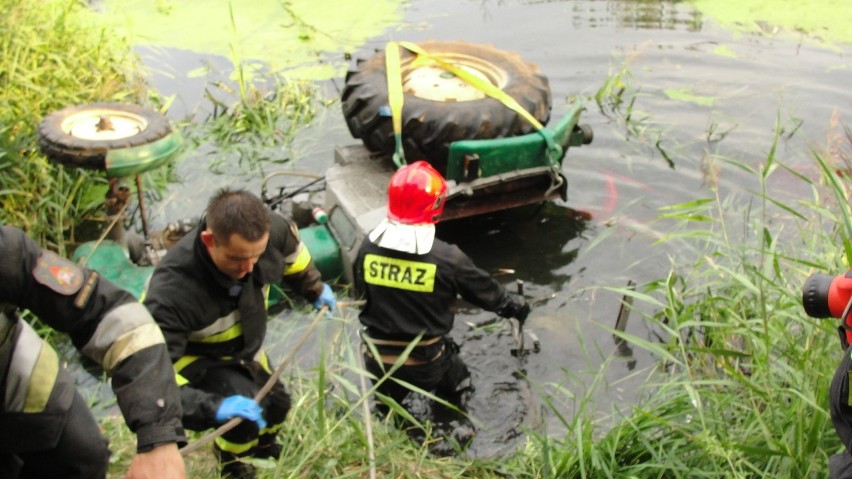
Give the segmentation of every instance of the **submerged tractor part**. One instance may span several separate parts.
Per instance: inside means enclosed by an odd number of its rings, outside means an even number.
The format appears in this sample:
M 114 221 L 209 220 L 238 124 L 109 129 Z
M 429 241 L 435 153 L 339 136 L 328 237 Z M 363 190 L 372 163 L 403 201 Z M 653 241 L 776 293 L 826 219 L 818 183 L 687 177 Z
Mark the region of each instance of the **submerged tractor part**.
M 524 61 L 518 54 L 500 50 L 490 45 L 476 44 L 460 41 L 432 41 L 419 42 L 419 47 L 428 52 L 428 58 L 406 50 L 401 51 L 400 64 L 403 100 L 401 134 L 405 156 L 410 161 L 427 160 L 440 172 L 446 175 L 450 144 L 457 141 L 511 137 L 535 131 L 535 127 L 496 99 L 490 97 L 440 66 L 435 60 L 452 64 L 514 99 L 541 124 L 546 124 L 551 114 L 551 93 L 548 81 L 537 65 Z M 372 153 L 390 154 L 396 147 L 391 116 L 388 112 L 390 102 L 385 52 L 379 52 L 369 59 L 359 60 L 347 74 L 342 97 L 342 110 L 352 136 L 360 139 Z
M 145 212 L 141 179 L 141 173 L 157 168 L 175 156 L 181 143 L 179 134 L 173 131 L 167 119 L 160 113 L 138 105 L 114 103 L 95 103 L 69 107 L 54 112 L 45 117 L 38 127 L 39 145 L 42 153 L 52 162 L 69 167 L 104 171 L 110 185 L 105 198 L 106 213 L 110 222 L 107 238 L 125 244 L 123 222 L 124 212 L 129 201 L 130 189 L 123 183 L 126 177 L 135 177 L 138 203 L 144 236 L 148 240 L 148 226 Z
M 356 170 L 375 170 L 368 160 L 398 164 L 401 156 L 409 163 L 423 159 L 432 164 L 448 181 L 450 192 L 443 220 L 453 220 L 567 197 L 567 181 L 561 170 L 563 158 L 570 147 L 588 144 L 593 140 L 592 129 L 579 123 L 583 107 L 579 100 L 571 100 L 567 113 L 552 127 L 546 126 L 551 114 L 551 94 L 548 81 L 536 65 L 522 60 L 519 55 L 499 50 L 490 45 L 480 45 L 457 41 L 426 41 L 416 45 L 400 41 L 400 61 L 393 60 L 394 45 L 366 60 L 359 60 L 347 76 L 342 98 L 342 109 L 351 134 L 363 141 L 364 153 L 347 147 L 347 155 L 357 159 L 338 162 L 341 170 L 350 170 L 352 181 L 361 183 Z M 349 196 L 344 184 L 338 197 Z M 401 82 L 401 95 L 397 90 L 395 82 Z
M 105 172 L 110 184 L 106 202 L 109 216 L 122 214 L 129 195 L 129 190 L 121 184 L 120 177 L 136 176 L 138 198 L 144 232 L 147 239 L 147 224 L 139 175 L 144 172 L 161 166 L 174 156 L 180 146 L 180 136 L 172 130 L 170 124 L 162 114 L 138 105 L 111 103 L 95 103 L 69 107 L 52 113 L 45 118 L 38 127 L 39 145 L 42 152 L 50 161 L 70 167 L 100 170 Z M 116 221 L 116 229 L 110 238 L 118 241 L 122 239 L 120 227 Z
M 554 127 L 546 127 L 538 131 L 520 136 L 487 140 L 471 140 L 455 142 L 450 146 L 446 179 L 450 182 L 450 194 L 444 214 L 445 220 L 467 217 L 515 207 L 558 199 L 567 200 L 567 180 L 561 171 L 562 162 L 569 147 L 590 144 L 594 137 L 590 127 L 579 124 L 580 116 L 584 108 L 579 100 L 575 100 L 568 111 Z
M 168 121 L 162 114 L 142 106 L 116 103 L 95 103 L 69 107 L 52 113 L 45 118 L 38 127 L 39 145 L 42 152 L 50 161 L 67 166 L 105 171 L 107 177 L 124 177 L 136 175 L 163 165 L 178 151 L 181 137 L 173 131 Z

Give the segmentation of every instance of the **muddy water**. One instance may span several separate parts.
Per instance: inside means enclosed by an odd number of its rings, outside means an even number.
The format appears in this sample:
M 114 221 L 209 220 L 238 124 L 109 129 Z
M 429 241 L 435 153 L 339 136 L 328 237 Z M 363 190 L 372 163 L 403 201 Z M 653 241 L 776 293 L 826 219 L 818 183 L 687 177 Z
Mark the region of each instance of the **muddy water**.
M 778 126 L 781 135 L 775 157 L 805 175 L 815 175 L 810 148 L 826 143 L 834 113 L 843 119 L 852 99 L 849 89 L 850 45 L 817 43 L 808 36 L 755 18 L 741 25 L 758 26 L 749 33 L 730 30 L 684 3 L 632 1 L 473 1 L 431 0 L 410 2 L 402 12 L 402 24 L 388 28 L 351 52 L 357 57 L 369 55 L 390 40 L 461 39 L 519 52 L 525 59 L 537 63 L 550 80 L 556 119 L 567 110 L 567 97 L 583 97 L 587 107 L 582 120 L 594 129 L 594 143 L 568 151 L 563 170 L 569 180 L 569 200 L 546 205 L 545 209 L 498 216 L 460 226 L 447 224 L 442 234 L 466 249 L 485 270 L 515 270 L 496 277 L 510 288 L 522 279 L 526 294 L 538 299 L 526 327 L 539 338 L 540 351 L 520 359 L 510 354 L 516 344 L 506 321 L 474 330 L 470 326 L 494 316 L 461 304 L 455 333 L 473 370 L 477 393 L 470 409 L 485 425 L 471 452 L 487 456 L 518 440 L 512 418 L 524 416 L 525 404 L 551 399 L 560 414 L 570 418 L 578 398 L 589 394 L 590 404 L 605 416 L 634 401 L 655 360 L 634 347 L 635 357 L 618 357 L 609 329 L 615 325 L 621 297 L 600 287 L 648 282 L 666 274 L 671 257 L 691 254 L 675 245 L 653 243 L 674 230 L 674 223 L 657 220 L 658 208 L 714 195 L 711 186 L 717 185 L 720 197 L 738 206 L 753 201 L 758 182 L 735 164 L 756 168 L 765 162 Z M 204 169 L 209 157 L 200 154 L 183 159 L 177 169 L 184 182 L 174 186 L 162 201 L 152 206 L 156 223 L 171 220 L 189 210 L 199 210 L 215 188 L 230 183 L 257 189 L 259 177 L 212 176 Z M 196 52 L 143 48 L 148 63 L 158 66 L 151 85 L 163 92 L 177 95 L 175 116 L 194 111 L 200 101 L 201 80 L 184 78 L 199 62 Z M 322 172 L 332 161 L 332 145 L 352 142 L 335 102 L 298 139 L 290 153 L 298 158 L 298 169 Z M 807 190 L 790 175 L 778 170 L 769 179 L 770 193 L 787 202 L 806 196 Z M 593 97 L 608 79 L 623 71 L 621 106 L 599 108 Z M 564 430 L 556 414 L 544 407 L 540 427 L 556 437 Z M 647 339 L 656 338 L 650 328 L 633 313 L 626 330 Z M 323 92 L 335 99 L 342 84 L 342 76 L 319 83 Z M 282 326 L 269 339 L 284 341 L 292 326 Z M 344 63 L 341 52 L 329 52 L 326 60 Z M 517 379 L 519 370 L 526 374 L 527 381 Z

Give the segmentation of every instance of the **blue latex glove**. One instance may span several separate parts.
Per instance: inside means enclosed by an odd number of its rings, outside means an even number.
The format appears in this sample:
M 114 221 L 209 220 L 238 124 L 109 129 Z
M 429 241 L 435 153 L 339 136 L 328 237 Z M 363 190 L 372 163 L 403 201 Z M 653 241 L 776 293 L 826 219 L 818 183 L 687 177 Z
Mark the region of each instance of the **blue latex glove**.
M 328 284 L 323 284 L 323 290 L 319 297 L 313 304 L 314 308 L 318 310 L 322 308 L 324 304 L 327 305 L 330 312 L 335 310 L 336 306 L 336 299 L 333 292 L 331 288 Z
M 237 417 L 256 422 L 260 430 L 265 428 L 267 424 L 262 414 L 263 410 L 253 399 L 239 395 L 234 395 L 224 399 L 217 410 L 215 419 L 219 422 L 225 422 L 232 418 Z

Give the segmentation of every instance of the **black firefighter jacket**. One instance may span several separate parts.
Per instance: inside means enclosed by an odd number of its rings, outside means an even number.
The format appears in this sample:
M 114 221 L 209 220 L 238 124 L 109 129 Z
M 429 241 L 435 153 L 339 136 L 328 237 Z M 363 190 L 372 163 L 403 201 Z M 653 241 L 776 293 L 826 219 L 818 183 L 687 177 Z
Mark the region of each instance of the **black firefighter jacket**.
M 0 382 L 3 392 L 0 408 L 0 451 L 22 452 L 52 448 L 56 443 L 74 394 L 73 378 L 63 371 L 56 352 L 40 338 L 29 324 L 16 316 L 17 308 L 30 310 L 45 324 L 69 335 L 75 347 L 102 366 L 112 377 L 111 383 L 121 411 L 130 430 L 136 433 L 138 450 L 143 451 L 161 443 L 185 443 L 179 395 L 163 336 L 146 309 L 132 296 L 90 270 L 82 268 L 50 251 L 44 250 L 17 228 L 0 226 Z
M 425 339 L 447 334 L 453 328 L 454 316 L 452 307 L 458 296 L 483 309 L 495 312 L 504 317 L 510 317 L 518 307 L 517 301 L 485 271 L 475 266 L 470 258 L 457 247 L 436 238 L 429 253 L 422 255 L 411 254 L 380 247 L 365 238 L 354 264 L 354 275 L 357 291 L 365 295 L 366 303 L 359 318 L 370 336 L 376 338 L 410 341 L 422 332 Z
M 270 211 L 270 234 L 268 246 L 250 273 L 240 281 L 234 281 L 219 271 L 213 263 L 199 235 L 206 227 L 204 220 L 173 247 L 156 267 L 147 290 L 144 302 L 163 331 L 177 375 L 184 412 L 185 425 L 204 424 L 215 416 L 216 409 L 223 397 L 191 386 L 203 377 L 205 370 L 213 364 L 258 362 L 269 368 L 261 348 L 266 332 L 267 313 L 266 308 L 269 285 L 281 283 L 282 279 L 294 290 L 311 302 L 318 298 L 323 288 L 320 272 L 315 266 L 294 225 L 279 214 Z

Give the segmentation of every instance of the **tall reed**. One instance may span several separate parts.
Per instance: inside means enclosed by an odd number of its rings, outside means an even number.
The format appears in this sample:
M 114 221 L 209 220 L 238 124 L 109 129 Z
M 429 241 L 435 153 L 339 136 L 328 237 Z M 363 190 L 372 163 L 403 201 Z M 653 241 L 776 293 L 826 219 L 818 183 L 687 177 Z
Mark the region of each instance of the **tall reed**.
M 801 305 L 801 287 L 808 275 L 818 270 L 829 273 L 844 270 L 839 258 L 848 247 L 852 222 L 845 179 L 835 173 L 838 159 L 813 152 L 821 175 L 811 179 L 776 160 L 775 138 L 760 169 L 726 158 L 717 159 L 754 176 L 760 189 L 751 193 L 757 201 L 720 197 L 714 188 L 711 196 L 661 209 L 660 220 L 680 222 L 680 227 L 659 242 L 678 242 L 678 250 L 687 253 L 673 258 L 669 275 L 631 290 L 610 288 L 613 292 L 634 296 L 635 310 L 653 328 L 663 333 L 661 341 L 612 330 L 634 346 L 650 352 L 658 361 L 637 404 L 617 411 L 603 424 L 581 398 L 577 416 L 562 419 L 567 432 L 561 439 L 535 435 L 535 445 L 517 459 L 538 472 L 530 477 L 634 478 L 759 477 L 826 477 L 827 457 L 841 449 L 827 411 L 827 389 L 841 354 L 834 322 L 806 317 Z M 812 193 L 811 200 L 782 200 L 771 196 L 766 182 L 774 172 L 783 170 Z M 550 401 L 560 400 L 559 390 Z
M 138 101 L 143 97 L 144 88 L 134 69 L 136 62 L 125 39 L 112 33 L 79 0 L 49 0 L 34 2 L 23 0 L 0 0 L 0 90 L 0 221 L 23 228 L 44 245 L 64 253 L 67 242 L 75 240 L 77 226 L 100 209 L 106 189 L 104 180 L 99 173 L 67 169 L 48 162 L 39 152 L 35 131 L 42 118 L 51 111 L 73 105 L 101 101 Z
M 284 72 L 269 71 L 267 67 L 259 62 L 245 58 L 237 40 L 238 34 L 232 3 L 230 9 L 230 19 L 231 53 L 229 58 L 234 71 L 227 72 L 226 79 L 210 81 L 204 92 L 205 98 L 214 109 L 203 121 L 186 125 L 187 138 L 196 146 L 205 145 L 213 150 L 208 165 L 209 170 L 217 174 L 264 175 L 270 165 L 278 167 L 293 160 L 290 148 L 299 130 L 314 119 L 318 105 L 316 86 L 312 82 L 291 80 Z M 223 73 L 205 69 L 204 73 L 212 79 Z

